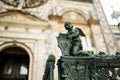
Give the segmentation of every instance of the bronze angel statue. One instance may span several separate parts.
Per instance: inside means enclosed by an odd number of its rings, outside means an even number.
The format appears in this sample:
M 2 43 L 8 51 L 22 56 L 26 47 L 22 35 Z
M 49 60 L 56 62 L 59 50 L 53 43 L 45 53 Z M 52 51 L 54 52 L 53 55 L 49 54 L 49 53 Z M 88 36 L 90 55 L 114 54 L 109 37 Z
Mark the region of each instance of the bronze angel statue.
M 79 55 L 81 50 L 83 50 L 83 48 L 81 40 L 79 37 L 80 36 L 85 36 L 85 35 L 81 29 L 79 28 L 75 28 L 74 30 L 72 24 L 70 22 L 66 22 L 64 26 L 66 30 L 68 30 L 67 34 L 68 40 L 69 38 L 71 42 L 70 55 L 76 56 L 74 55 Z

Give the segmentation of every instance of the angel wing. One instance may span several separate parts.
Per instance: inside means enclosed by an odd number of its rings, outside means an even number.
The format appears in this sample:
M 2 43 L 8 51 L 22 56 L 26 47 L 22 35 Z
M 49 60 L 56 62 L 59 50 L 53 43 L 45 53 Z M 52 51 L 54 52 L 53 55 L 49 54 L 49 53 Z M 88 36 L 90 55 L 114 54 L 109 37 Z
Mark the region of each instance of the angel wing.
M 79 30 L 80 37 L 81 36 L 85 36 L 85 35 L 81 29 L 79 28 L 75 28 Z

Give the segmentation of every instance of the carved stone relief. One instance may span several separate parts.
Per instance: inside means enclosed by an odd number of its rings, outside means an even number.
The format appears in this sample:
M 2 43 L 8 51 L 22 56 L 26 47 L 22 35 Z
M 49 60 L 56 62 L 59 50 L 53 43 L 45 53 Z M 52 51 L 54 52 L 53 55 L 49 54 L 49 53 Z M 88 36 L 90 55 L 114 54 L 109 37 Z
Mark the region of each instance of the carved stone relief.
M 36 7 L 42 5 L 48 1 L 49 0 L 2 0 L 3 2 L 11 6 L 18 7 L 20 9 L 25 8 L 29 8 Z

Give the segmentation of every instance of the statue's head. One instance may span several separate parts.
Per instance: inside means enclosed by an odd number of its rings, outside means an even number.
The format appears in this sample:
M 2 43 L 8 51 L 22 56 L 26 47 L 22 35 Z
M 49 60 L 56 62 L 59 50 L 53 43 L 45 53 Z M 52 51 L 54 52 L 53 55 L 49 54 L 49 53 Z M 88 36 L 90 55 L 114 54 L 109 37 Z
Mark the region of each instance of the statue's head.
M 71 30 L 72 30 L 73 27 L 71 23 L 69 22 L 65 22 L 64 27 L 66 28 L 64 29 Z
M 52 53 L 50 56 L 49 54 L 48 61 L 56 62 L 55 61 L 55 57 Z

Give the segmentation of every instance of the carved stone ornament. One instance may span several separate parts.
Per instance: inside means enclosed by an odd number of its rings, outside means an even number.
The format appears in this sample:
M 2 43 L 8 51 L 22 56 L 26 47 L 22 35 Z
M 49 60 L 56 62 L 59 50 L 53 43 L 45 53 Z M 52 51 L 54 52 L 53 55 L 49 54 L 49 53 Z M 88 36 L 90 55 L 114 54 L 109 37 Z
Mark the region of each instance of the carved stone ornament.
M 22 8 L 29 8 L 38 7 L 38 6 L 42 5 L 48 1 L 49 0 L 2 0 L 3 2 L 11 6 Z

